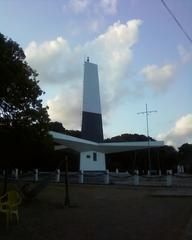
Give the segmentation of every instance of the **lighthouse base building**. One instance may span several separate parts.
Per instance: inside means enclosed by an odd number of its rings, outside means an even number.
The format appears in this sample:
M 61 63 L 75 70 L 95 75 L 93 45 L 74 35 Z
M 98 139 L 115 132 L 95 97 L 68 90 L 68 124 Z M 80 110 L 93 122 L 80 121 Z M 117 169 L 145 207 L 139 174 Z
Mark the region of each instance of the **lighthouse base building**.
M 82 121 L 81 132 L 81 138 L 79 138 L 59 133 L 51 131 L 50 133 L 53 137 L 54 141 L 59 145 L 55 146 L 55 150 L 67 149 L 71 149 L 76 151 L 80 153 L 80 171 L 105 171 L 106 169 L 105 154 L 109 153 L 113 153 L 129 151 L 140 149 L 144 149 L 149 147 L 149 141 L 139 142 L 112 142 L 108 143 L 104 142 L 103 133 L 103 129 L 101 109 L 100 96 L 99 85 L 98 66 L 90 62 L 88 57 L 84 65 L 83 97 Z M 163 141 L 150 141 L 150 148 L 155 147 L 159 147 L 163 146 Z

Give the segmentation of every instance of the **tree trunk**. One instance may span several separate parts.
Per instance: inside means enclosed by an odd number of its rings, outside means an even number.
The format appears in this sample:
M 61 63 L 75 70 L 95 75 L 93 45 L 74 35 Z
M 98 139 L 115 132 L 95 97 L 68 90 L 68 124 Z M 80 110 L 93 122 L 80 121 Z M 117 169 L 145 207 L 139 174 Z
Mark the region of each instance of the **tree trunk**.
M 66 207 L 70 207 L 70 203 L 69 192 L 69 188 L 68 173 L 68 156 L 65 156 L 65 199 L 64 206 Z
M 6 167 L 4 174 L 4 182 L 2 195 L 4 195 L 7 191 L 8 175 L 8 170 Z

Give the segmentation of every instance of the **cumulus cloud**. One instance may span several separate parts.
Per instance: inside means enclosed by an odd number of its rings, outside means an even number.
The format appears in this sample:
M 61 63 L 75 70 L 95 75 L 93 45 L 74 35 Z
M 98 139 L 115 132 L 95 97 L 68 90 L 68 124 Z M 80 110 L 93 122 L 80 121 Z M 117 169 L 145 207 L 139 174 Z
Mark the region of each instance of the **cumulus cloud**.
M 178 50 L 181 60 L 182 63 L 185 64 L 192 61 L 192 53 L 191 49 L 186 49 L 184 46 L 180 45 L 178 46 Z
M 159 134 L 157 138 L 160 140 L 164 140 L 167 145 L 172 145 L 178 147 L 184 143 L 192 143 L 192 114 L 190 113 L 178 119 L 175 124 L 174 128 L 173 128 L 167 133 L 165 133 Z
M 115 14 L 117 10 L 117 0 L 101 0 L 100 4 L 101 8 L 103 8 L 104 11 L 109 14 Z
M 94 21 L 90 21 L 88 24 L 88 28 L 92 31 L 95 32 L 99 30 L 100 23 L 99 20 L 92 20 Z
M 141 74 L 145 77 L 145 83 L 156 91 L 161 91 L 168 87 L 173 80 L 174 75 L 175 71 L 175 66 L 172 64 L 168 64 L 161 67 L 160 67 L 156 65 L 148 65 L 141 70 Z
M 69 0 L 63 7 L 63 11 L 70 10 L 76 14 L 84 12 L 86 10 L 92 11 L 92 13 L 99 13 L 101 12 L 105 14 L 115 14 L 117 11 L 117 0 L 100 0 L 96 1 L 92 0 Z
M 55 40 L 43 42 L 42 44 L 38 45 L 35 41 L 31 42 L 25 50 L 26 57 L 28 62 L 30 63 L 33 68 L 37 70 L 41 77 L 40 78 L 41 82 L 43 83 L 47 82 L 56 84 L 60 82 L 64 79 L 69 81 L 68 79 L 72 77 L 73 79 L 78 76 L 79 72 L 76 71 L 76 66 L 74 65 L 75 63 L 72 59 L 76 57 L 76 53 L 77 52 L 73 51 L 73 57 L 72 55 L 70 47 L 65 39 L 61 37 L 57 37 Z M 67 65 L 67 69 L 63 66 Z
M 79 98 L 81 90 L 79 87 L 83 79 L 83 56 L 90 56 L 91 61 L 99 64 L 99 68 L 100 84 L 102 100 L 102 105 L 104 116 L 109 114 L 114 102 L 116 105 L 121 102 L 124 96 L 130 93 L 128 86 L 131 83 L 128 80 L 129 66 L 132 60 L 133 52 L 132 48 L 138 40 L 139 28 L 142 22 L 141 20 L 131 20 L 124 24 L 117 22 L 108 28 L 106 32 L 100 35 L 96 38 L 82 45 L 71 47 L 67 40 L 62 37 L 59 37 L 54 40 L 44 42 L 38 45 L 36 42 L 31 42 L 25 50 L 28 63 L 40 74 L 40 84 L 43 84 L 44 86 L 53 84 L 58 86 L 63 89 L 63 92 L 55 98 L 49 100 L 48 104 L 50 108 L 49 112 L 51 119 L 56 119 L 56 117 L 66 125 L 70 120 L 70 111 L 71 113 L 77 104 L 79 110 L 81 103 L 80 98 Z M 61 105 L 63 110 L 68 111 L 67 114 L 60 114 Z M 68 101 L 64 101 L 71 98 L 72 95 L 74 100 Z M 75 91 L 75 96 L 70 92 Z M 74 123 L 72 127 L 75 127 Z
M 87 9 L 88 6 L 90 2 L 89 0 L 71 0 L 65 5 L 64 5 L 63 9 L 66 10 L 70 9 L 71 10 L 76 13 L 78 13 L 82 12 L 86 9 Z
M 81 104 L 80 106 L 82 95 L 82 87 L 81 85 L 75 86 L 71 86 L 71 85 L 66 87 L 59 93 L 54 98 L 47 101 L 47 105 L 49 106 L 48 112 L 51 117 L 52 121 L 57 121 L 62 122 L 64 123 L 64 127 L 68 129 L 80 129 L 81 117 Z

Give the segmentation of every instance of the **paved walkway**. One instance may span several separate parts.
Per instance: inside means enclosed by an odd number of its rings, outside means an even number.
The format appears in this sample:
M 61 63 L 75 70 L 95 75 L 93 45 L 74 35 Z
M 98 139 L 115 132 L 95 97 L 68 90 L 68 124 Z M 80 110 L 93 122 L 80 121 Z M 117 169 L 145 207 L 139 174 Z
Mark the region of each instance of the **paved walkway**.
M 44 190 L 37 198 L 30 202 L 24 202 L 21 208 L 21 219 L 19 225 L 11 226 L 9 232 L 4 228 L 2 218 L 0 222 L 0 240 L 18 240 L 23 239 L 34 240 L 57 240 L 59 239 L 72 240 L 76 239 L 81 240 L 140 240 L 191 240 L 189 236 L 191 224 L 190 221 L 192 214 L 192 197 L 152 197 L 153 194 L 157 193 L 157 188 L 132 187 L 121 185 L 105 185 L 101 186 L 91 185 L 70 185 L 70 197 L 73 208 L 62 208 L 65 196 L 64 184 L 54 184 Z M 158 188 L 159 193 L 161 191 L 165 193 L 170 189 L 164 188 Z

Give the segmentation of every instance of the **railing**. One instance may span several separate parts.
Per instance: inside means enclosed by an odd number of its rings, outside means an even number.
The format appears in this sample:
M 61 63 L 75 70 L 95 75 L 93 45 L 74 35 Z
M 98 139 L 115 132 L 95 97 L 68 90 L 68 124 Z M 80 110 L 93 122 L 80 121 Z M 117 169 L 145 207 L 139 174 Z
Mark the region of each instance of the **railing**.
M 74 172 L 68 172 L 69 183 L 92 184 L 121 184 L 133 186 L 151 186 L 182 187 L 192 187 L 192 175 L 188 175 L 184 173 L 177 174 L 173 174 L 171 170 L 168 170 L 166 175 L 161 175 L 161 172 L 159 172 L 159 175 L 139 175 L 138 169 L 132 175 L 128 172 L 120 172 L 117 170 L 114 172 L 109 172 L 108 170 L 101 172 L 90 172 L 86 171 Z M 54 172 L 42 172 L 35 168 L 33 171 L 24 172 L 18 169 L 14 169 L 11 174 L 8 175 L 9 180 L 14 181 L 20 180 L 21 181 L 32 181 L 37 182 L 49 177 L 50 175 L 51 182 L 61 183 L 65 181 L 65 172 L 63 172 L 58 169 Z M 0 175 L 0 179 L 3 179 L 5 172 L 1 170 Z

